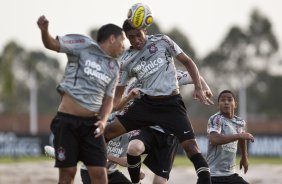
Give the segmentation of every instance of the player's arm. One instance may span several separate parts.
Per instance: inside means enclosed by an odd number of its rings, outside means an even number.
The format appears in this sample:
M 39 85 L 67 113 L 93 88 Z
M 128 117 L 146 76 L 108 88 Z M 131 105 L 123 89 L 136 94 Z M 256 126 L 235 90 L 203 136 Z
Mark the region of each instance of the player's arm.
M 209 98 L 210 98 L 214 95 L 213 94 L 210 88 L 202 76 L 200 76 L 200 80 L 202 85 L 203 91 L 204 89 L 205 95 Z
M 115 94 L 113 104 L 113 109 L 116 110 L 118 106 L 121 102 L 123 94 L 125 90 L 125 86 L 117 86 L 115 90 Z
M 194 98 L 199 100 L 201 102 L 207 105 L 209 105 L 207 101 L 207 97 L 205 95 L 201 84 L 200 77 L 198 69 L 196 65 L 191 58 L 184 53 L 182 52 L 176 56 L 176 59 L 182 63 L 185 67 L 189 73 L 193 81 L 195 89 L 193 94 Z
M 247 147 L 247 142 L 246 140 L 242 140 L 242 139 L 238 141 L 239 146 L 241 153 L 240 165 L 240 169 L 242 169 L 243 166 L 244 169 L 244 173 L 247 173 L 248 169 L 248 162 Z
M 252 135 L 246 132 L 244 132 L 236 134 L 230 134 L 226 135 L 218 133 L 219 132 L 212 131 L 208 136 L 209 142 L 213 145 L 220 145 L 225 144 L 239 140 L 249 140 L 253 141 L 254 139 Z
M 106 124 L 107 121 L 109 116 L 112 111 L 113 107 L 113 97 L 109 96 L 105 96 L 103 100 L 103 102 L 99 112 L 99 120 L 95 123 L 95 127 L 96 125 L 98 129 L 99 127 L 99 132 L 96 132 L 95 138 L 96 137 L 98 137 L 103 134 Z
M 188 72 L 189 71 L 183 71 L 177 70 L 177 79 L 179 83 L 180 87 L 181 85 L 194 84 L 192 79 Z M 213 95 L 211 90 L 210 89 L 208 85 L 202 76 L 200 76 L 200 80 L 204 93 L 206 96 L 207 98 L 208 96 L 207 102 L 210 104 L 214 104 L 214 102 L 210 99 Z
M 124 167 L 128 167 L 127 161 L 127 157 L 116 157 L 112 155 L 108 155 L 107 158 L 108 156 L 108 160 L 113 162 L 119 165 Z
M 49 22 L 44 15 L 43 15 L 39 17 L 37 23 L 38 26 L 41 31 L 41 35 L 42 41 L 45 47 L 48 49 L 59 52 L 60 48 L 60 44 L 58 40 L 57 40 L 52 36 L 50 34 L 48 29 L 49 23 Z
M 139 89 L 135 88 L 134 89 L 133 88 L 127 96 L 123 96 L 118 104 L 114 107 L 114 111 L 119 111 L 123 109 L 127 104 L 128 102 L 136 97 L 140 94 Z

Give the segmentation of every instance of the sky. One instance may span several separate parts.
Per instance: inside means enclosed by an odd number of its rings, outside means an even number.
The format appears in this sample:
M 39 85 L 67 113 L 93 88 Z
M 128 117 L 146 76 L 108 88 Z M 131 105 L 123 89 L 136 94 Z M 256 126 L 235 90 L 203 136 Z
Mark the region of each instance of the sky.
M 79 0 L 1 0 L 0 7 L 0 44 L 1 54 L 4 45 L 13 40 L 26 49 L 35 50 L 41 50 L 52 56 L 62 59 L 61 55 L 45 49 L 42 44 L 40 36 L 40 32 L 36 24 L 37 19 L 41 15 L 45 15 L 49 21 L 49 31 L 53 36 L 74 33 L 84 34 L 88 35 L 89 31 L 102 25 L 108 23 L 113 23 L 121 26 L 127 14 L 129 7 L 138 2 L 143 2 L 150 6 L 153 13 L 154 18 L 160 26 L 161 30 L 168 31 L 175 27 L 177 28 L 188 37 L 196 51 L 199 57 L 203 57 L 211 51 L 215 49 L 229 30 L 231 26 L 235 25 L 245 29 L 249 23 L 250 19 L 250 15 L 253 10 L 257 9 L 272 22 L 273 31 L 276 36 L 281 47 L 282 45 L 282 20 L 281 22 L 282 13 L 281 9 L 282 5 L 282 1 L 278 0 L 172 0 L 167 0 L 163 1 L 157 0 Z

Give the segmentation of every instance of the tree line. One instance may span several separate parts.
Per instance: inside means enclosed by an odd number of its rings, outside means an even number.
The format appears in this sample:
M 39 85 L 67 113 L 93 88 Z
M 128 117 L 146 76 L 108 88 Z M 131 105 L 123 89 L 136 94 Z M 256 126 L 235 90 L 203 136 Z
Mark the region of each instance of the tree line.
M 246 110 L 249 118 L 281 118 L 282 100 L 280 96 L 282 93 L 282 61 L 279 52 L 279 44 L 272 29 L 272 25 L 269 19 L 263 15 L 260 11 L 254 10 L 251 14 L 249 23 L 246 27 L 232 26 L 215 49 L 202 58 L 198 57 L 196 51 L 193 47 L 187 36 L 181 32 L 178 28 L 174 28 L 167 32 L 162 31 L 159 25 L 155 21 L 148 29 L 148 34 L 163 33 L 171 37 L 196 63 L 202 75 L 210 86 L 214 93 L 213 101 L 217 101 L 216 97 L 219 92 L 224 89 L 229 89 L 235 92 L 239 97 L 242 92 L 246 96 Z M 63 74 L 60 63 L 57 59 L 48 56 L 41 51 L 29 51 L 14 41 L 11 41 L 5 45 L 0 56 L 0 114 L 23 114 L 29 112 L 29 107 L 30 89 L 32 86 L 38 88 L 38 110 L 39 114 L 50 114 L 55 113 L 60 98 L 55 89 Z M 210 107 L 206 107 L 193 101 L 191 94 L 193 87 L 182 87 L 181 92 L 190 113 L 194 117 L 208 117 L 216 111 L 216 106 Z M 95 38 L 98 29 L 92 29 L 89 35 Z M 177 68 L 184 70 L 183 66 L 177 64 Z

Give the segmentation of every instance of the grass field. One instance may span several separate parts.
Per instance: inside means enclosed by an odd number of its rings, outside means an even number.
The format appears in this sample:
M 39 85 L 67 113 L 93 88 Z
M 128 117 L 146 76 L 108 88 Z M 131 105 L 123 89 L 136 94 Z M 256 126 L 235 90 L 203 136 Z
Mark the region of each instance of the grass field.
M 3 163 L 9 163 L 28 162 L 37 162 L 50 160 L 51 159 L 45 156 L 40 156 L 42 157 L 21 157 L 17 158 L 9 157 L 0 157 L 0 164 Z M 249 163 L 253 165 L 260 164 L 267 164 L 282 165 L 282 158 L 276 157 L 249 157 Z M 174 163 L 174 166 L 192 166 L 192 163 L 188 160 L 186 156 L 178 156 L 180 155 L 176 156 Z M 239 163 L 239 159 L 240 159 L 238 156 L 237 160 L 237 164 Z
M 57 183 L 58 170 L 54 168 L 54 160 L 51 159 L 44 156 L 40 157 L 34 158 L 29 157 L 21 158 L 16 158 L 0 157 L 0 183 L 23 184 L 52 184 Z M 250 160 L 249 170 L 247 174 L 244 174 L 242 170 L 239 170 L 238 165 L 236 167 L 237 173 L 248 181 L 253 184 L 281 184 L 282 178 L 281 174 L 282 172 L 282 158 L 274 158 L 250 157 L 249 162 Z M 197 179 L 194 168 L 192 166 L 191 162 L 184 156 L 177 156 L 175 160 L 174 166 L 170 174 L 170 179 L 167 184 L 174 184 L 195 183 Z M 152 172 L 143 165 L 142 164 L 142 168 L 146 175 L 142 183 L 147 184 L 151 184 L 154 176 Z M 77 172 L 75 180 L 75 184 L 82 184 L 80 177 L 80 172 Z M 121 171 L 128 177 L 128 173 L 126 168 L 120 167 Z

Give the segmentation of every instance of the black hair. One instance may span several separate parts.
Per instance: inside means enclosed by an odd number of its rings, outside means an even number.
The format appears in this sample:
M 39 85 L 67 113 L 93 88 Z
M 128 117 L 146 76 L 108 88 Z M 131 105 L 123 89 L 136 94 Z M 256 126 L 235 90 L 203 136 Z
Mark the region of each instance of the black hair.
M 100 43 L 104 42 L 105 41 L 112 35 L 114 35 L 116 37 L 123 34 L 123 32 L 122 28 L 116 25 L 112 24 L 107 24 L 100 27 L 100 28 L 97 33 L 97 42 Z
M 130 24 L 130 23 L 128 19 L 127 18 L 124 22 L 122 27 L 125 32 L 136 29 Z
M 228 90 L 224 90 L 223 91 L 222 90 L 218 96 L 217 102 L 218 101 L 219 103 L 219 100 L 222 95 L 222 94 L 226 93 L 230 93 L 236 102 L 236 97 L 232 91 Z

